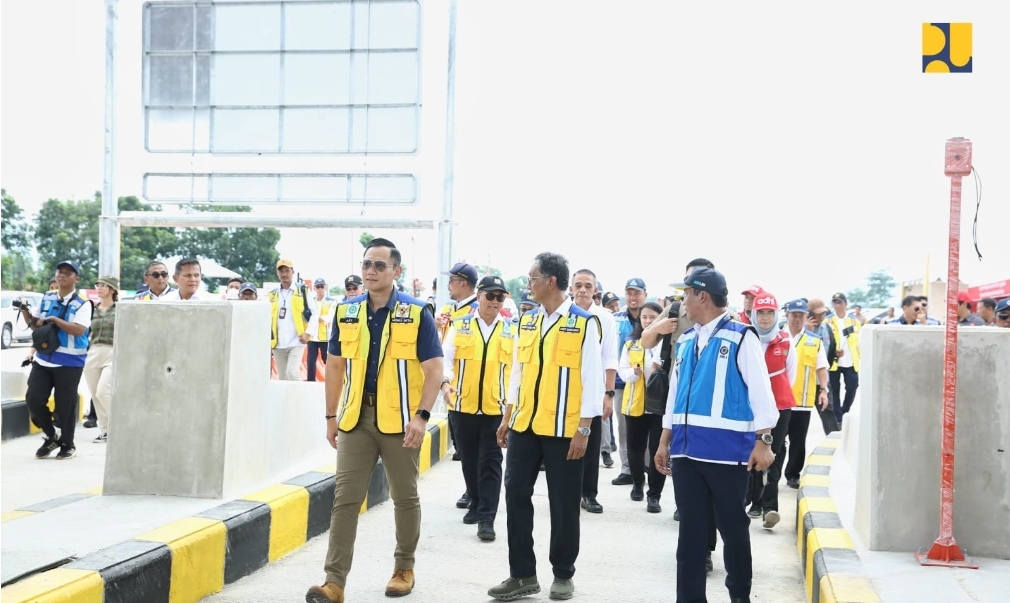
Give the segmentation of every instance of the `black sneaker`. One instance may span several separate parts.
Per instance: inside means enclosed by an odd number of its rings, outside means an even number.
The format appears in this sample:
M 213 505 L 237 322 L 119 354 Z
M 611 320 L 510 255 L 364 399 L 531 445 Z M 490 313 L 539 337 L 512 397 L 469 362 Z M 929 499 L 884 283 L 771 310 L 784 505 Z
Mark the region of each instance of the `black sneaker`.
M 748 509 L 747 513 L 750 518 L 758 518 L 762 517 L 762 510 L 760 506 L 755 503 Z
M 83 423 L 83 427 L 86 428 L 93 428 L 97 427 L 97 421 L 89 419 Z
M 36 451 L 36 458 L 41 459 L 48 458 L 54 450 L 60 447 L 59 441 L 46 437 L 42 446 Z
M 662 509 L 659 503 L 659 497 L 653 496 L 649 496 L 647 500 L 647 512 L 652 513 L 661 513 Z
M 610 453 L 606 451 L 602 451 L 601 454 L 603 464 L 605 468 L 610 468 L 615 464 Z
M 454 452 L 454 453 L 452 456 L 452 460 L 455 461 L 461 461 L 461 458 L 459 453 L 458 452 Z
M 612 485 L 630 485 L 634 484 L 634 479 L 630 474 L 622 473 L 611 481 Z
M 679 509 L 675 509 L 674 515 L 673 516 L 673 520 L 679 522 L 680 520 L 680 518 Z
M 482 520 L 478 522 L 477 536 L 482 541 L 488 542 L 496 540 L 496 534 L 493 526 L 493 522 L 489 520 Z
M 525 597 L 539 593 L 541 589 L 535 576 L 524 578 L 509 578 L 500 584 L 488 590 L 488 595 L 494 599 L 498 600 L 509 601 Z
M 644 498 L 644 484 L 633 484 L 633 486 L 630 495 L 631 500 L 636 501 L 642 501 Z
M 76 455 L 76 448 L 74 447 L 61 446 L 60 452 L 56 456 L 56 460 L 66 460 L 72 458 Z
M 107 443 L 107 433 L 103 432 L 98 435 L 93 441 L 95 443 Z
M 470 508 L 466 513 L 463 518 L 463 523 L 469 525 L 477 524 L 479 519 L 478 511 L 474 508 Z
M 458 499 L 456 503 L 456 507 L 460 509 L 465 509 L 469 508 L 470 504 L 470 497 L 468 492 L 464 492 L 462 496 Z
M 787 486 L 793 489 L 798 489 L 800 486 L 799 478 L 793 477 L 788 477 L 786 480 Z

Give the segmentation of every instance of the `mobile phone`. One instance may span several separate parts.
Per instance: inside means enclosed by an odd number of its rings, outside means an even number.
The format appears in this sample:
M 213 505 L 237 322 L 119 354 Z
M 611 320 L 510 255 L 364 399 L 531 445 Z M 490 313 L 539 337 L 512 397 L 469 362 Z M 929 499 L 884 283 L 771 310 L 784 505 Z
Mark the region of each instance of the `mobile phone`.
M 854 331 L 854 327 L 850 326 L 845 328 L 842 331 L 843 336 L 847 336 L 851 335 Z

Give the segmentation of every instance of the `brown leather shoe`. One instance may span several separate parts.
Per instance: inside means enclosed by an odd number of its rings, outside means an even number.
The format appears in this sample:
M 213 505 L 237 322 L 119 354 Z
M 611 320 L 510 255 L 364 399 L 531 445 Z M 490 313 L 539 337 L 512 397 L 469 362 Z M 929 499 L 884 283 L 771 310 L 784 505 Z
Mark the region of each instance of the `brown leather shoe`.
M 414 585 L 414 570 L 407 570 L 395 569 L 392 577 L 388 583 L 385 592 L 385 596 L 394 597 L 404 596 L 410 594 Z
M 306 603 L 344 603 L 344 588 L 333 582 L 328 581 L 321 586 L 312 586 L 308 591 L 306 595 Z

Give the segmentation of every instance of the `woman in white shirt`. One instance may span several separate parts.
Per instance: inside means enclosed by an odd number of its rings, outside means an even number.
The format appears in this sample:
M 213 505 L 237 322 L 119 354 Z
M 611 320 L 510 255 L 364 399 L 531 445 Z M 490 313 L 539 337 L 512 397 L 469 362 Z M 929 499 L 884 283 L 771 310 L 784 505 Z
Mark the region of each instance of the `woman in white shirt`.
M 662 512 L 659 502 L 666 477 L 656 469 L 653 462 L 662 432 L 662 412 L 653 413 L 646 410 L 646 386 L 652 373 L 660 364 L 660 344 L 651 349 L 641 346 L 642 332 L 656 320 L 663 310 L 659 305 L 653 302 L 646 302 L 641 308 L 639 322 L 621 351 L 618 374 L 626 384 L 619 411 L 627 418 L 627 429 L 629 469 L 634 482 L 630 497 L 637 502 L 647 497 L 644 491 L 646 467 L 646 449 L 648 448 L 648 476 L 647 511 L 651 513 Z

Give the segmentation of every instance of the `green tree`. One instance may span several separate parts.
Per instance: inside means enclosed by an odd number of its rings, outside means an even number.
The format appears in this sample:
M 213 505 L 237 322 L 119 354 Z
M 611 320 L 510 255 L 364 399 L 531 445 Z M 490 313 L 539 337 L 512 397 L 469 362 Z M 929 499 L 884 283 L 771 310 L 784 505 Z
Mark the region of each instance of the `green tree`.
M 189 256 L 211 259 L 240 274 L 248 281 L 261 282 L 275 278 L 275 265 L 279 258 L 276 246 L 280 239 L 280 231 L 275 228 L 179 228 L 179 246 L 176 253 Z M 252 207 L 244 206 L 191 206 L 194 211 L 231 212 L 250 212 Z
M 522 291 L 528 288 L 528 277 L 523 275 L 518 277 L 504 280 L 507 289 L 518 305 L 519 301 L 521 298 Z
M 57 199 L 49 199 L 41 208 L 37 217 L 34 232 L 35 245 L 39 255 L 39 260 L 43 274 L 52 275 L 58 263 L 65 260 L 73 261 L 79 266 L 82 286 L 90 286 L 98 276 L 99 217 L 101 212 L 101 202 L 96 199 L 61 201 Z
M 13 289 L 17 290 L 37 288 L 38 278 L 35 273 L 32 258 L 33 237 L 32 226 L 26 218 L 22 209 L 13 197 L 9 196 L 5 189 L 0 189 L 2 197 L 2 214 L 0 214 L 0 225 L 3 253 L 0 263 L 0 280 L 4 289 Z
M 362 232 L 359 238 L 359 241 L 363 248 L 367 248 L 367 247 L 375 237 L 375 236 L 367 232 Z
M 174 227 L 126 227 L 121 229 L 120 264 L 120 275 L 123 287 L 128 290 L 141 281 L 147 264 L 154 259 L 162 259 L 174 255 L 179 245 L 179 238 Z M 135 195 L 118 198 L 119 211 L 159 211 L 161 207 L 144 204 Z M 100 206 L 102 196 L 98 193 L 96 197 Z
M 855 288 L 849 291 L 846 296 L 849 305 L 859 305 L 863 307 L 884 307 L 892 300 L 897 283 L 887 270 L 876 270 L 867 275 L 867 288 Z

